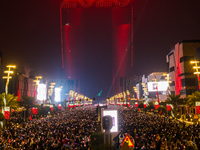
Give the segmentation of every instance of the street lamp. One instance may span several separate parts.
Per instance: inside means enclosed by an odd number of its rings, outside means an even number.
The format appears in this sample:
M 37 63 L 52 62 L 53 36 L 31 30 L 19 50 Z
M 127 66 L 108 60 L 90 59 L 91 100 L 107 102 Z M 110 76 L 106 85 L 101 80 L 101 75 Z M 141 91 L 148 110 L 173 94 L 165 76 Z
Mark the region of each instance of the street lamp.
M 33 80 L 33 82 L 35 82 L 34 86 L 35 84 L 35 88 L 34 95 L 37 100 L 37 94 L 36 96 L 37 90 L 37 88 L 40 82 L 39 78 L 40 79 L 42 79 L 42 76 L 35 76 L 36 80 Z
M 158 103 L 160 103 L 158 91 L 158 82 L 156 77 L 156 75 L 154 79 L 151 80 L 154 80 L 156 83 L 156 87 L 157 99 Z
M 167 77 L 164 78 L 167 80 L 168 86 L 168 92 L 169 96 L 171 93 L 170 89 L 170 85 L 171 81 L 170 82 L 171 77 L 170 79 L 169 74 L 162 74 Z
M 130 97 L 129 99 L 130 94 L 129 90 L 126 91 L 128 97 L 129 107 L 130 105 Z
M 135 85 L 133 88 L 136 94 L 136 97 L 138 105 L 139 105 L 137 91 L 138 93 L 138 90 Z
M 53 90 L 55 83 L 53 81 L 49 84 L 52 84 L 48 87 L 50 87 L 49 93 L 50 92 L 51 99 L 49 99 L 50 104 L 51 103 L 53 99 L 52 94 L 53 96 Z
M 122 96 L 123 94 L 123 106 L 124 104 L 124 100 L 126 100 L 126 92 L 123 92 Z
M 6 79 L 5 92 L 4 103 L 4 107 L 2 109 L 3 114 L 6 106 L 6 96 L 8 93 L 8 88 L 9 80 L 13 78 L 11 76 L 9 76 L 15 72 L 11 71 L 11 68 L 16 68 L 16 66 L 14 65 L 7 65 L 6 68 L 7 66 L 8 70 L 5 70 L 4 73 L 7 73 L 7 76 L 3 76 L 3 79 Z
M 199 73 L 200 66 L 197 65 L 199 62 L 200 61 L 192 61 L 189 63 L 194 64 L 196 65 L 194 66 L 193 65 L 193 69 L 195 69 L 197 71 L 193 73 L 196 74 L 197 74 L 198 86 L 200 90 L 200 80 L 199 82 L 200 78 L 199 76 L 200 72 Z
M 7 66 L 8 70 L 5 70 L 4 73 L 7 73 L 7 76 L 3 76 L 3 79 L 7 79 L 6 85 L 5 88 L 5 95 L 9 94 L 8 93 L 8 88 L 9 80 L 13 78 L 11 76 L 9 76 L 15 72 L 11 71 L 11 68 L 16 68 L 16 66 L 14 65 L 7 65 L 6 68 Z

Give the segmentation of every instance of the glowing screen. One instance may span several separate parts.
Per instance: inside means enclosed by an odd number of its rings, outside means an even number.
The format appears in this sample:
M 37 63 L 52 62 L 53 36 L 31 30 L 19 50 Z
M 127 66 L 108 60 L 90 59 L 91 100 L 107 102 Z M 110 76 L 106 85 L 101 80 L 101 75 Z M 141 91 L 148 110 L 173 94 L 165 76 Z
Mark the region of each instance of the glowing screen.
M 166 81 L 161 81 L 159 82 L 148 82 L 148 92 L 156 92 L 157 90 L 156 86 L 157 87 L 158 85 L 158 91 L 167 91 L 168 87 L 168 82 Z
M 112 117 L 113 121 L 113 126 L 110 131 L 113 132 L 118 132 L 118 111 L 116 110 L 104 110 L 106 109 L 102 110 L 103 112 L 103 116 L 111 115 L 110 116 Z
M 37 87 L 37 100 L 46 100 L 46 90 L 47 92 L 46 88 L 46 84 L 39 84 Z
M 56 102 L 60 102 L 60 88 L 55 88 L 55 100 Z

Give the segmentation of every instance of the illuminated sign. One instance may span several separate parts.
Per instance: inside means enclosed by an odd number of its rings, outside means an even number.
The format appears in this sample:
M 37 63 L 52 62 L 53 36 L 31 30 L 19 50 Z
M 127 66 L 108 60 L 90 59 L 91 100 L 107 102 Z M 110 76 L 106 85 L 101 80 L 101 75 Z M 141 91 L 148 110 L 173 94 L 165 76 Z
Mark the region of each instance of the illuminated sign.
M 103 116 L 107 116 L 108 115 L 112 117 L 113 121 L 113 126 L 110 131 L 113 132 L 118 132 L 118 111 L 116 110 L 111 110 L 103 109 L 101 110 L 103 114 Z
M 156 92 L 158 87 L 158 91 L 167 91 L 168 87 L 168 82 L 166 81 L 161 81 L 159 82 L 148 82 L 147 86 L 148 84 L 148 92 Z
M 46 100 L 46 90 L 47 92 L 46 88 L 46 84 L 39 84 L 37 87 L 37 100 Z
M 55 100 L 56 102 L 60 102 L 60 98 L 61 100 L 60 95 L 60 90 L 62 89 L 58 88 L 55 88 Z

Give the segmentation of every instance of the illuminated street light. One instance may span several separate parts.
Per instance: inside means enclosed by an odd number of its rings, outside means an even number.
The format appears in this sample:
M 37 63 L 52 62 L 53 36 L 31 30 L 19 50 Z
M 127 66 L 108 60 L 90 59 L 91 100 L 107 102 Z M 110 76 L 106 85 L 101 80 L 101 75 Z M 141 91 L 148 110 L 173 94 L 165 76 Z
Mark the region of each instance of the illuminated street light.
M 168 86 L 168 92 L 169 96 L 171 93 L 170 89 L 170 85 L 171 81 L 170 82 L 171 77 L 170 79 L 169 74 L 162 74 L 167 77 L 164 78 L 167 80 Z
M 35 76 L 36 80 L 33 80 L 33 82 L 35 82 L 34 86 L 35 84 L 35 88 L 34 95 L 37 100 L 37 95 L 36 94 L 38 86 L 40 82 L 39 78 L 40 79 L 42 79 L 42 76 Z
M 52 84 L 49 86 L 50 88 L 49 92 L 50 90 L 49 95 L 50 93 L 49 98 L 49 102 L 51 103 L 53 99 L 52 94 L 53 96 L 53 90 L 55 84 L 57 84 L 52 81 L 50 84 Z M 51 95 L 51 100 L 50 98 Z
M 6 96 L 8 93 L 8 88 L 9 80 L 13 78 L 11 76 L 9 76 L 15 72 L 11 71 L 11 68 L 16 68 L 16 66 L 14 65 L 7 65 L 6 67 L 9 69 L 4 71 L 4 73 L 8 74 L 6 75 L 8 76 L 3 76 L 3 79 L 6 79 L 5 92 L 4 101 L 3 99 L 4 103 L 4 104 L 2 108 L 2 112 L 4 115 L 4 111 L 5 111 L 7 107 L 5 106 L 7 105 L 6 102 Z
M 9 69 L 4 71 L 4 73 L 8 74 L 6 75 L 8 76 L 3 76 L 3 79 L 7 79 L 5 89 L 5 95 L 9 94 L 8 93 L 8 88 L 9 80 L 13 78 L 11 76 L 9 76 L 15 72 L 11 71 L 11 68 L 16 68 L 16 66 L 14 65 L 7 65 L 6 67 Z
M 199 90 L 200 88 L 200 80 L 199 82 L 200 79 L 199 74 L 200 74 L 199 70 L 200 66 L 198 66 L 199 61 L 192 61 L 189 63 L 194 64 L 196 65 L 192 67 L 194 68 L 192 69 L 195 69 L 197 71 L 193 73 L 196 74 L 197 74 L 198 86 Z

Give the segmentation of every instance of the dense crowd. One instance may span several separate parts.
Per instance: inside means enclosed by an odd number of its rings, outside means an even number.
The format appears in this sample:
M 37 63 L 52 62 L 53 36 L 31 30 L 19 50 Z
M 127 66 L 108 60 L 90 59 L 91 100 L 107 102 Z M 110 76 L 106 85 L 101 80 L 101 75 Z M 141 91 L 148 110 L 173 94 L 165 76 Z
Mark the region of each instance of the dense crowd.
M 123 134 L 124 133 L 129 133 L 129 134 L 133 139 L 135 143 L 135 149 L 169 150 L 179 150 L 177 149 L 184 150 L 184 149 L 191 150 L 196 150 L 200 149 L 200 126 L 198 125 L 187 125 L 176 120 L 170 118 L 166 116 L 163 116 L 159 114 L 155 114 L 149 113 L 139 112 L 136 110 L 120 109 L 121 118 L 119 124 L 121 124 L 120 128 Z
M 87 150 L 89 147 L 90 135 L 94 132 L 96 132 L 96 127 L 98 127 L 97 117 L 95 114 L 95 109 L 91 110 L 92 109 L 88 107 L 77 110 L 76 109 L 68 111 L 67 113 L 62 113 L 57 115 L 53 117 L 49 117 L 40 119 L 34 119 L 29 121 L 25 123 L 20 126 L 14 125 L 8 129 L 1 132 L 0 137 L 0 149 L 26 149 L 34 150 L 38 149 L 43 150 L 57 150 L 74 149 Z
M 98 118 L 95 107 L 86 107 L 84 108 L 73 109 L 66 112 L 62 112 L 56 116 L 30 120 L 22 124 L 18 125 L 14 123 L 14 124 L 8 128 L 10 129 L 2 130 L 0 134 L 0 149 L 17 149 L 38 150 L 36 149 L 45 150 L 62 150 L 71 149 L 86 150 L 90 149 L 89 143 L 91 134 L 99 129 L 99 125 Z M 135 149 L 167 150 L 179 150 L 177 149 L 195 150 L 200 149 L 200 125 L 189 125 L 183 124 L 176 120 L 170 119 L 166 116 L 163 116 L 159 114 L 153 114 L 142 112 L 140 112 L 136 109 L 126 109 L 122 107 L 114 106 L 110 106 L 116 108 L 119 110 L 119 131 L 121 132 L 120 136 L 127 134 L 129 134 L 132 140 L 134 141 Z M 117 142 L 112 142 L 115 143 L 116 148 L 120 148 L 120 137 L 119 137 Z

